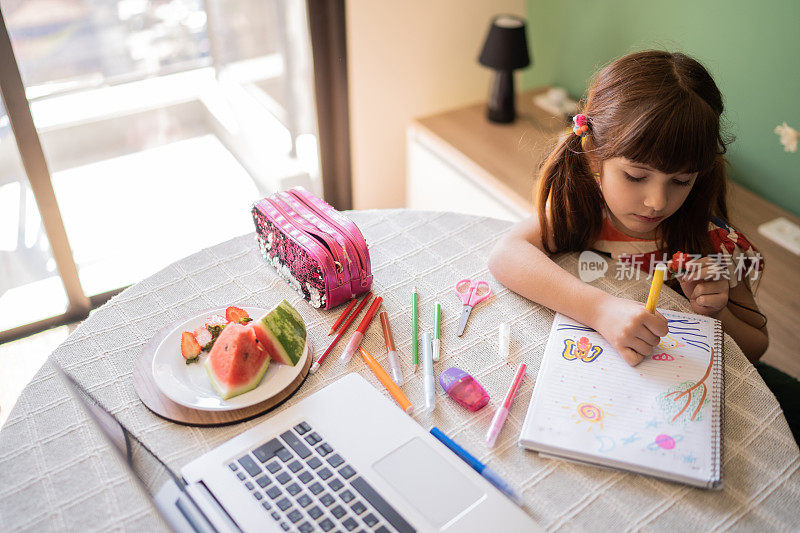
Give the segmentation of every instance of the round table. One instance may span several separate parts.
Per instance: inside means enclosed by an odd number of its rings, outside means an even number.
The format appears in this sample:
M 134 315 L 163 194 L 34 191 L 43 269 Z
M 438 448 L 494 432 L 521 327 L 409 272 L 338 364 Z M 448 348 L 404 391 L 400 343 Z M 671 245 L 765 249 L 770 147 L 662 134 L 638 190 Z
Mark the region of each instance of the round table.
M 554 313 L 500 286 L 487 270 L 487 258 L 499 235 L 510 227 L 509 222 L 460 214 L 403 210 L 373 210 L 349 212 L 369 242 L 376 294 L 383 297 L 408 381 L 403 387 L 413 404 L 422 404 L 422 373 L 411 374 L 411 291 L 416 284 L 420 295 L 420 331 L 432 331 L 434 303 L 442 303 L 442 358 L 436 372 L 455 365 L 474 375 L 493 397 L 489 407 L 473 415 L 439 393 L 435 413 L 414 415 L 423 427 L 438 426 L 521 491 L 527 512 L 546 529 L 587 530 L 699 530 L 726 529 L 771 530 L 800 528 L 800 455 L 778 403 L 734 342 L 725 336 L 724 490 L 702 490 L 634 474 L 545 459 L 516 445 L 532 390 L 532 379 L 525 379 L 496 447 L 489 451 L 481 441 L 495 408 L 520 361 L 527 363 L 531 377 L 537 373 Z M 230 305 L 271 307 L 285 298 L 301 311 L 315 346 L 326 346 L 329 328 L 341 311 L 314 310 L 280 278 L 260 256 L 252 233 L 201 251 L 170 266 L 124 291 L 88 317 L 51 356 L 174 470 L 269 416 L 223 427 L 202 428 L 179 425 L 155 416 L 137 399 L 132 380 L 133 364 L 147 340 L 161 329 L 208 308 Z M 156 530 L 164 525 L 47 362 L 24 391 L 0 434 L 0 530 Z M 333 356 L 279 410 L 351 372 L 359 372 L 382 393 L 388 394 L 358 357 L 346 365 Z M 453 294 L 453 282 L 467 277 L 490 281 L 495 297 L 475 308 L 463 337 L 455 337 L 462 303 Z M 648 293 L 648 281 L 605 277 L 592 283 L 613 294 L 643 301 Z M 384 345 L 379 321 L 373 321 L 363 343 L 386 366 Z M 512 325 L 510 360 L 498 360 L 497 327 L 501 321 Z M 659 307 L 689 311 L 687 302 L 665 286 Z M 556 260 L 569 271 L 577 273 L 577 254 L 565 254 Z

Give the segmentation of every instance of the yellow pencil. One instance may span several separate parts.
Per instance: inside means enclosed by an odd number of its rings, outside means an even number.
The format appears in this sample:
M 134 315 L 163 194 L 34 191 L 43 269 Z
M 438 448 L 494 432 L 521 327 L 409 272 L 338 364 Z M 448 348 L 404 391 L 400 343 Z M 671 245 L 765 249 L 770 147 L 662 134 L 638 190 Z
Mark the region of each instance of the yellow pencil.
M 410 413 L 412 409 L 412 405 L 406 396 L 371 354 L 362 347 L 358 347 L 365 362 L 370 368 L 376 376 L 391 394 L 395 400 L 406 413 Z
M 655 314 L 656 305 L 660 294 L 664 279 L 665 274 L 667 270 L 666 265 L 658 263 L 655 268 L 646 305 L 647 310 Z

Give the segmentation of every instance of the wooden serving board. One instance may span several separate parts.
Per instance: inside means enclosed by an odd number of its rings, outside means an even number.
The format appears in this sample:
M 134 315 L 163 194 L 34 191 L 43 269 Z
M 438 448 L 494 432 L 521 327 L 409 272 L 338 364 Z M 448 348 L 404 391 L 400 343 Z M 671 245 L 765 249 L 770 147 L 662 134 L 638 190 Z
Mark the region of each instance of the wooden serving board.
M 263 401 L 252 406 L 226 411 L 209 411 L 192 409 L 172 401 L 160 391 L 153 378 L 152 366 L 157 347 L 170 330 L 167 328 L 157 334 L 145 345 L 135 363 L 133 374 L 135 391 L 146 407 L 159 416 L 177 423 L 198 426 L 206 426 L 225 425 L 240 422 L 260 415 L 279 405 L 290 397 L 304 382 L 314 357 L 314 351 L 310 345 L 301 371 L 293 381 L 278 393 Z

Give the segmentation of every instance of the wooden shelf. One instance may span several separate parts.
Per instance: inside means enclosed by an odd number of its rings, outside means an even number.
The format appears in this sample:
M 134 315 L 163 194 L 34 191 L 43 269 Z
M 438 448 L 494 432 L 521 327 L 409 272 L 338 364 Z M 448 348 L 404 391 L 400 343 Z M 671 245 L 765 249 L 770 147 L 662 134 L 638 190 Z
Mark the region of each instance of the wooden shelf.
M 467 179 L 477 182 L 491 194 L 504 196 L 507 203 L 518 208 L 510 218 L 519 218 L 533 212 L 533 193 L 538 166 L 553 145 L 558 133 L 570 127 L 563 119 L 554 117 L 533 103 L 533 97 L 547 89 L 541 88 L 517 94 L 517 121 L 507 125 L 493 124 L 486 119 L 486 103 L 480 103 L 417 119 L 411 127 L 436 141 L 437 154 L 460 168 Z M 732 225 L 744 234 L 759 250 L 766 259 L 766 270 L 756 295 L 757 303 L 769 319 L 770 346 L 762 360 L 796 377 L 800 377 L 800 361 L 794 335 L 796 324 L 800 322 L 800 300 L 796 297 L 800 292 L 800 257 L 758 233 L 760 224 L 781 216 L 800 224 L 800 219 L 741 186 L 730 182 L 728 203 Z

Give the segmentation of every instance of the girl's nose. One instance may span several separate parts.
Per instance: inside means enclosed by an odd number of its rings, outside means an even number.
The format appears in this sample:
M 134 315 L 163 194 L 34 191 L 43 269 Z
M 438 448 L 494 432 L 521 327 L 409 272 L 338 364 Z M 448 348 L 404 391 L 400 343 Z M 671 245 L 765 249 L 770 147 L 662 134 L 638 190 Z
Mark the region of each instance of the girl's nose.
M 657 186 L 650 189 L 645 199 L 645 205 L 654 211 L 659 212 L 663 211 L 667 207 L 668 201 L 667 191 L 663 187 Z

